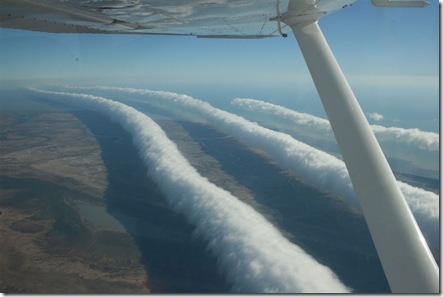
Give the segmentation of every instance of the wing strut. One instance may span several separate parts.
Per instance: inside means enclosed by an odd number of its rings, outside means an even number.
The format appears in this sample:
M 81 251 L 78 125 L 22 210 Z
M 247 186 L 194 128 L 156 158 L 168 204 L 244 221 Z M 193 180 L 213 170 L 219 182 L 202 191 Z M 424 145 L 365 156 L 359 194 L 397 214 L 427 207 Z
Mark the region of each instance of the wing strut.
M 395 293 L 439 293 L 439 273 L 437 265 L 413 216 L 398 186 L 394 176 L 386 159 L 366 119 L 362 110 L 324 37 L 316 19 L 309 22 L 301 22 L 291 15 L 291 3 L 288 12 L 283 17 L 283 21 L 291 27 L 299 44 L 332 127 L 358 197 L 367 223 L 391 290 Z

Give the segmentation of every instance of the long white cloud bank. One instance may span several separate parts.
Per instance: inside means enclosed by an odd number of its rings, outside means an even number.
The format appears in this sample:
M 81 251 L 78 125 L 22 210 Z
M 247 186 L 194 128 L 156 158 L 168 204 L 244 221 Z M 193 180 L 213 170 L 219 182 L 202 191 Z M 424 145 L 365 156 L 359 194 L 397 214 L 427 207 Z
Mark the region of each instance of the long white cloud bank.
M 122 94 L 143 100 L 174 103 L 168 108 L 185 109 L 191 111 L 203 117 L 218 129 L 235 137 L 245 144 L 264 150 L 284 167 L 290 170 L 307 184 L 319 190 L 342 198 L 352 206 L 360 207 L 344 162 L 333 156 L 294 139 L 288 135 L 265 128 L 234 114 L 215 108 L 208 103 L 191 97 L 187 95 L 169 92 L 127 88 L 109 87 L 90 87 L 81 89 L 96 90 L 107 95 Z M 433 193 L 398 181 L 399 186 L 415 218 L 431 248 L 437 248 L 439 244 L 439 196 Z
M 319 263 L 300 248 L 290 242 L 269 222 L 252 208 L 239 200 L 228 192 L 216 186 L 200 175 L 186 160 L 172 141 L 168 139 L 163 130 L 149 117 L 127 105 L 101 97 L 84 94 L 38 91 L 55 100 L 61 100 L 63 96 L 70 99 L 67 103 L 76 103 L 99 111 L 121 125 L 130 133 L 142 159 L 148 168 L 148 174 L 158 183 L 174 210 L 183 213 L 196 228 L 196 232 L 206 240 L 209 248 L 217 258 L 222 271 L 232 285 L 233 291 L 250 293 L 259 292 L 349 292 L 348 288 L 338 280 L 337 276 L 327 267 Z
M 328 120 L 308 114 L 299 112 L 277 105 L 254 99 L 235 98 L 231 103 L 235 106 L 249 111 L 265 113 L 281 117 L 289 121 L 298 125 L 303 129 L 309 129 L 309 132 L 317 134 L 331 134 L 332 131 Z M 428 132 L 417 129 L 407 129 L 396 127 L 386 127 L 378 125 L 371 125 L 372 129 L 377 138 L 381 142 L 394 141 L 398 143 L 417 148 L 422 150 L 437 151 L 439 150 L 439 137 L 437 133 Z

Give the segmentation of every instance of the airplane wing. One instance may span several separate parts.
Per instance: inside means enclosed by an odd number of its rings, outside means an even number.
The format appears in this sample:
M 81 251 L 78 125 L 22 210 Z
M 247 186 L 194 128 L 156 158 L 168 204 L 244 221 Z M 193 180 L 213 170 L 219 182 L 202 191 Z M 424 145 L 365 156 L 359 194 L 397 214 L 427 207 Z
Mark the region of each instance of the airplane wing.
M 409 293 L 439 292 L 439 270 L 407 205 L 386 159 L 366 119 L 317 22 L 323 16 L 349 6 L 356 0 L 0 0 L 0 27 L 59 33 L 98 33 L 184 35 L 219 38 L 259 38 L 277 36 L 285 36 L 286 32 L 293 32 L 302 51 L 339 145 L 359 200 L 392 292 Z M 371 0 L 376 7 L 422 7 L 430 4 L 423 0 Z
M 288 26 L 280 22 L 280 14 L 287 12 L 289 0 L 176 0 L 172 1 L 158 0 L 0 0 L 0 27 L 59 33 L 99 33 L 132 34 L 191 35 L 191 36 L 221 38 L 259 38 L 279 36 L 292 31 Z M 301 16 L 322 16 L 333 12 L 347 6 L 356 0 L 297 0 L 298 9 L 297 13 Z

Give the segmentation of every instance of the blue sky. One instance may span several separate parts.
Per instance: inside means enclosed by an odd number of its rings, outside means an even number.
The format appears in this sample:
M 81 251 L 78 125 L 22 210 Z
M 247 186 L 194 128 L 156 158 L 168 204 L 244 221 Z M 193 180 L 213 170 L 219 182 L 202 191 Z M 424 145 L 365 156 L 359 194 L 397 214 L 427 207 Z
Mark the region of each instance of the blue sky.
M 69 34 L 54 34 L 0 29 L 0 81 L 4 82 L 40 79 L 55 83 L 87 84 L 92 83 L 122 85 L 141 85 L 177 91 L 192 92 L 201 97 L 207 96 L 216 99 L 235 96 L 259 96 L 263 99 L 274 96 L 278 96 L 284 105 L 294 97 L 311 99 L 316 94 L 303 58 L 294 37 L 256 40 L 199 39 L 194 37 Z M 351 7 L 321 19 L 320 26 L 362 105 L 377 97 L 381 103 L 389 96 L 393 103 L 410 102 L 420 97 L 421 102 L 425 101 L 436 110 L 438 106 L 439 45 L 439 9 L 437 0 L 430 1 L 432 5 L 422 9 L 384 9 L 373 7 L 369 0 L 359 0 Z M 305 108 L 321 114 L 317 105 Z M 218 86 L 210 91 L 207 86 Z M 306 103 L 300 99 L 300 106 Z

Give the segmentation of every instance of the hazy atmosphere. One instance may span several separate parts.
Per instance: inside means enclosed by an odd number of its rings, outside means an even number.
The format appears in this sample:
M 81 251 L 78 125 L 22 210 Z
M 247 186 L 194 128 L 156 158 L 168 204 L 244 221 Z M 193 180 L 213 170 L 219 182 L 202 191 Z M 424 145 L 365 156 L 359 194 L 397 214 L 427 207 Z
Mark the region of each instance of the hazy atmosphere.
M 294 36 L 259 39 L 212 39 L 176 36 L 97 34 L 57 34 L 0 28 L 0 230 L 3 234 L 0 291 L 7 293 L 188 293 L 326 292 L 389 293 L 390 289 L 340 151 L 305 62 Z M 430 6 L 420 9 L 380 9 L 365 0 L 360 0 L 345 9 L 322 18 L 319 24 L 352 88 L 393 171 L 398 184 L 436 261 L 440 266 L 440 230 L 439 205 L 440 185 L 439 2 L 432 0 Z

